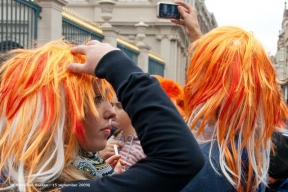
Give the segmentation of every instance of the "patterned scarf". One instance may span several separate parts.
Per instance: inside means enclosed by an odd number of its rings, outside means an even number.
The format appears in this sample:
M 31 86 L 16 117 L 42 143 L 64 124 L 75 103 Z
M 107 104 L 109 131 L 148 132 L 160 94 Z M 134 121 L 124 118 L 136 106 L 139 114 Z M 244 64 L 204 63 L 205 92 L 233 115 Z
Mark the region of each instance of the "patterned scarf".
M 92 176 L 96 179 L 102 178 L 102 177 L 106 176 L 110 176 L 115 174 L 115 173 L 111 166 L 105 162 L 102 158 L 99 157 L 98 152 L 96 153 L 86 152 L 85 157 L 81 156 L 77 156 L 77 157 L 73 163 L 73 166 L 79 170 L 80 170 L 91 175 Z

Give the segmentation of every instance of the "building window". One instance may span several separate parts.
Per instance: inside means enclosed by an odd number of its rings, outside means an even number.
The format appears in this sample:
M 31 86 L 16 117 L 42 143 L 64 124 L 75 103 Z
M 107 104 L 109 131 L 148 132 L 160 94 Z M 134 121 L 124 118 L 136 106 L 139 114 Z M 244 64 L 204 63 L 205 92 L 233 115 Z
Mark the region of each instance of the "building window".
M 118 43 L 117 45 L 117 49 L 118 48 L 124 52 L 132 61 L 133 59 L 133 61 L 137 66 L 138 61 L 138 57 L 139 53 L 131 49 L 130 49 L 127 47 L 123 45 Z
M 155 60 L 151 58 L 149 58 L 148 71 L 149 74 L 164 76 L 164 64 L 159 62 L 160 61 Z
M 284 61 L 285 59 L 285 48 L 280 48 L 280 61 Z
M 70 20 L 63 17 L 62 18 L 62 36 L 64 36 L 66 40 L 68 40 L 73 43 L 77 45 L 78 44 L 80 44 L 84 42 L 89 38 L 97 40 L 101 42 L 103 40 L 104 36 L 102 36 L 102 35 L 90 30 L 90 29 L 84 27 Z

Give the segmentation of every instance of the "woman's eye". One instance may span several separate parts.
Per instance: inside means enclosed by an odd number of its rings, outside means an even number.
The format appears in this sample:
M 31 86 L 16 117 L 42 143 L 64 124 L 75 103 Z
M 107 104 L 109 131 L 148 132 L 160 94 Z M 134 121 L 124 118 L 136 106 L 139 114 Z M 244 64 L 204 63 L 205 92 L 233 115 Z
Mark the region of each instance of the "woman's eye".
M 103 96 L 101 95 L 96 95 L 96 98 L 95 96 L 94 101 L 96 104 L 101 103 L 102 99 L 103 101 Z
M 121 103 L 118 103 L 114 105 L 119 109 L 122 109 L 122 107 Z
M 112 107 L 115 107 L 119 109 L 122 109 L 122 107 L 121 103 L 116 102 L 116 103 L 111 102 Z
M 122 106 L 119 102 L 118 107 L 120 109 L 122 109 Z

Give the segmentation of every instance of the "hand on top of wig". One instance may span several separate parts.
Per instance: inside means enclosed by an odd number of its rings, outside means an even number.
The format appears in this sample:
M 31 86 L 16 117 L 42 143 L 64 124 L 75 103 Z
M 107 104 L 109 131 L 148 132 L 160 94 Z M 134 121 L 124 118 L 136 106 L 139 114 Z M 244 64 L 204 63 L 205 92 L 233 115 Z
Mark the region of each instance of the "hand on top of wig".
M 171 19 L 171 23 L 172 22 L 176 24 L 181 25 L 185 28 L 185 30 L 190 39 L 191 43 L 193 42 L 202 36 L 202 35 L 198 21 L 197 16 L 197 11 L 187 3 L 182 1 L 175 1 L 174 3 L 181 5 L 179 7 L 178 5 L 178 10 L 181 16 L 181 18 L 180 20 L 176 19 Z
M 115 173 L 119 174 L 125 171 L 126 170 L 122 167 L 128 164 L 125 161 L 121 160 L 121 155 L 114 155 L 110 157 L 105 161 L 105 162 L 109 164 L 114 170 Z
M 110 52 L 114 50 L 118 50 L 120 49 L 114 47 L 107 43 L 102 43 L 96 40 L 92 40 L 85 45 L 81 45 L 71 48 L 71 53 L 76 54 L 81 54 L 86 55 L 86 63 L 82 64 L 78 63 L 73 63 L 67 66 L 67 69 L 72 72 L 77 73 L 83 73 L 93 75 L 95 75 L 94 72 L 97 65 L 103 56 Z

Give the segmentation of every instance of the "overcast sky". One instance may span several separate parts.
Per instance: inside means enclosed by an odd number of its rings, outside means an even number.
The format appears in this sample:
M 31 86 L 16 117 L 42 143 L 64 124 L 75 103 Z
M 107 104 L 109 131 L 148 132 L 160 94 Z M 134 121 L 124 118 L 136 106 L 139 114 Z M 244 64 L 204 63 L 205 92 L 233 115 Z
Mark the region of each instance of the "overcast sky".
M 284 12 L 285 0 L 205 0 L 205 4 L 209 12 L 214 13 L 218 26 L 227 25 L 235 25 L 243 28 L 246 30 L 253 31 L 257 38 L 262 42 L 268 53 L 275 55 L 277 50 L 277 44 L 279 31 L 283 27 L 281 26 Z M 286 7 L 288 8 L 288 4 Z

